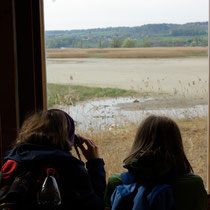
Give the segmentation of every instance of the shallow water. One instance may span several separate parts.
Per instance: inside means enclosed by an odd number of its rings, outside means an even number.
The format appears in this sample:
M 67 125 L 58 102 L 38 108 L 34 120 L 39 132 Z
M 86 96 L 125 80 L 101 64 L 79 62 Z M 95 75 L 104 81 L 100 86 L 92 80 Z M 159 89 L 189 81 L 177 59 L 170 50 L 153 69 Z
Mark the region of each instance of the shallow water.
M 68 106 L 63 109 L 68 112 L 75 120 L 78 128 L 83 130 L 87 130 L 89 128 L 96 129 L 102 129 L 106 128 L 111 129 L 115 126 L 119 127 L 124 126 L 129 123 L 138 123 L 149 114 L 165 115 L 177 119 L 189 118 L 207 116 L 208 110 L 208 105 L 197 105 L 193 107 L 183 108 L 167 108 L 148 110 L 125 110 L 120 108 L 120 104 L 121 105 L 125 103 L 128 104 L 132 104 L 136 103 L 140 104 L 147 100 L 152 102 L 155 99 L 151 98 L 136 98 L 128 97 L 126 98 L 105 99 L 103 100 L 91 101 L 81 102 L 74 106 Z

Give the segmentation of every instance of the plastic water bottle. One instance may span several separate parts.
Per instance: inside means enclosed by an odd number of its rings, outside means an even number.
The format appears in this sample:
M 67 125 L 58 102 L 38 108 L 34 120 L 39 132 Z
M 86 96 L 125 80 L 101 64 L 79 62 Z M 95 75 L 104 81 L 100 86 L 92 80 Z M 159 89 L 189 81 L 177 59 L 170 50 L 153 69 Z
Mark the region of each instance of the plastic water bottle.
M 45 208 L 48 207 L 49 207 L 52 209 L 57 209 L 55 208 L 61 205 L 61 198 L 60 193 L 57 182 L 55 178 L 55 169 L 53 168 L 47 168 L 46 173 L 47 171 L 47 176 L 44 180 L 43 185 L 42 183 L 41 189 L 38 193 L 38 205 L 39 205 Z

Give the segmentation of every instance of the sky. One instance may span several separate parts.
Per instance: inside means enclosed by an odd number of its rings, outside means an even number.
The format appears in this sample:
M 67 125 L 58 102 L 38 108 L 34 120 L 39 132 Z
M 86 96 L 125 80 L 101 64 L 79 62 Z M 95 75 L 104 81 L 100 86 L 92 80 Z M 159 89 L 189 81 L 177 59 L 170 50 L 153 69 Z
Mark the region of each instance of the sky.
M 209 0 L 44 0 L 44 8 L 45 30 L 66 30 L 81 29 L 100 28 L 124 26 L 139 26 L 147 24 L 166 23 L 172 23 L 183 24 L 189 22 L 197 22 L 208 21 L 208 9 Z

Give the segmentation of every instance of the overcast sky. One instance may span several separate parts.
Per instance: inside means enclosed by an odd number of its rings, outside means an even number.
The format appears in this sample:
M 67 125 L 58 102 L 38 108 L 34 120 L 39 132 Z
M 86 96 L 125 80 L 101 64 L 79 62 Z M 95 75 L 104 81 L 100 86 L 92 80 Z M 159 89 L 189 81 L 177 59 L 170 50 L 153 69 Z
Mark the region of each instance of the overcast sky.
M 189 22 L 208 21 L 208 0 L 44 0 L 45 24 L 45 30 L 65 30 L 80 29 L 99 28 L 123 26 L 140 26 L 145 24 L 160 23 L 176 23 L 181 24 Z

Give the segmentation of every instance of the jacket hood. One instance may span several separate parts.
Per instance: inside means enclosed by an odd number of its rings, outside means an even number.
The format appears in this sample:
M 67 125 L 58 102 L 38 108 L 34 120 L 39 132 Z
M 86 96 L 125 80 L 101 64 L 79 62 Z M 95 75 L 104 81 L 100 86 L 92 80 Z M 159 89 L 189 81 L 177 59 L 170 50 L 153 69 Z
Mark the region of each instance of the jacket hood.
M 56 148 L 43 145 L 32 144 L 26 143 L 28 144 L 22 144 L 16 147 L 9 151 L 5 154 L 4 159 L 6 161 L 10 159 L 10 160 L 14 160 L 20 163 L 37 163 L 41 161 L 44 162 L 51 162 L 56 161 L 60 159 L 64 159 L 69 160 L 69 159 L 73 160 L 71 161 L 82 162 L 73 156 L 72 155 L 71 153 L 65 152 Z
M 135 179 L 136 180 L 144 183 L 145 182 L 157 182 L 166 181 L 167 177 L 171 177 L 169 176 L 173 173 L 172 168 L 169 163 L 168 163 L 163 159 L 159 157 L 155 157 L 154 155 L 148 154 L 138 158 L 134 158 L 129 164 L 124 166 L 124 168 L 125 168 L 134 175 Z

